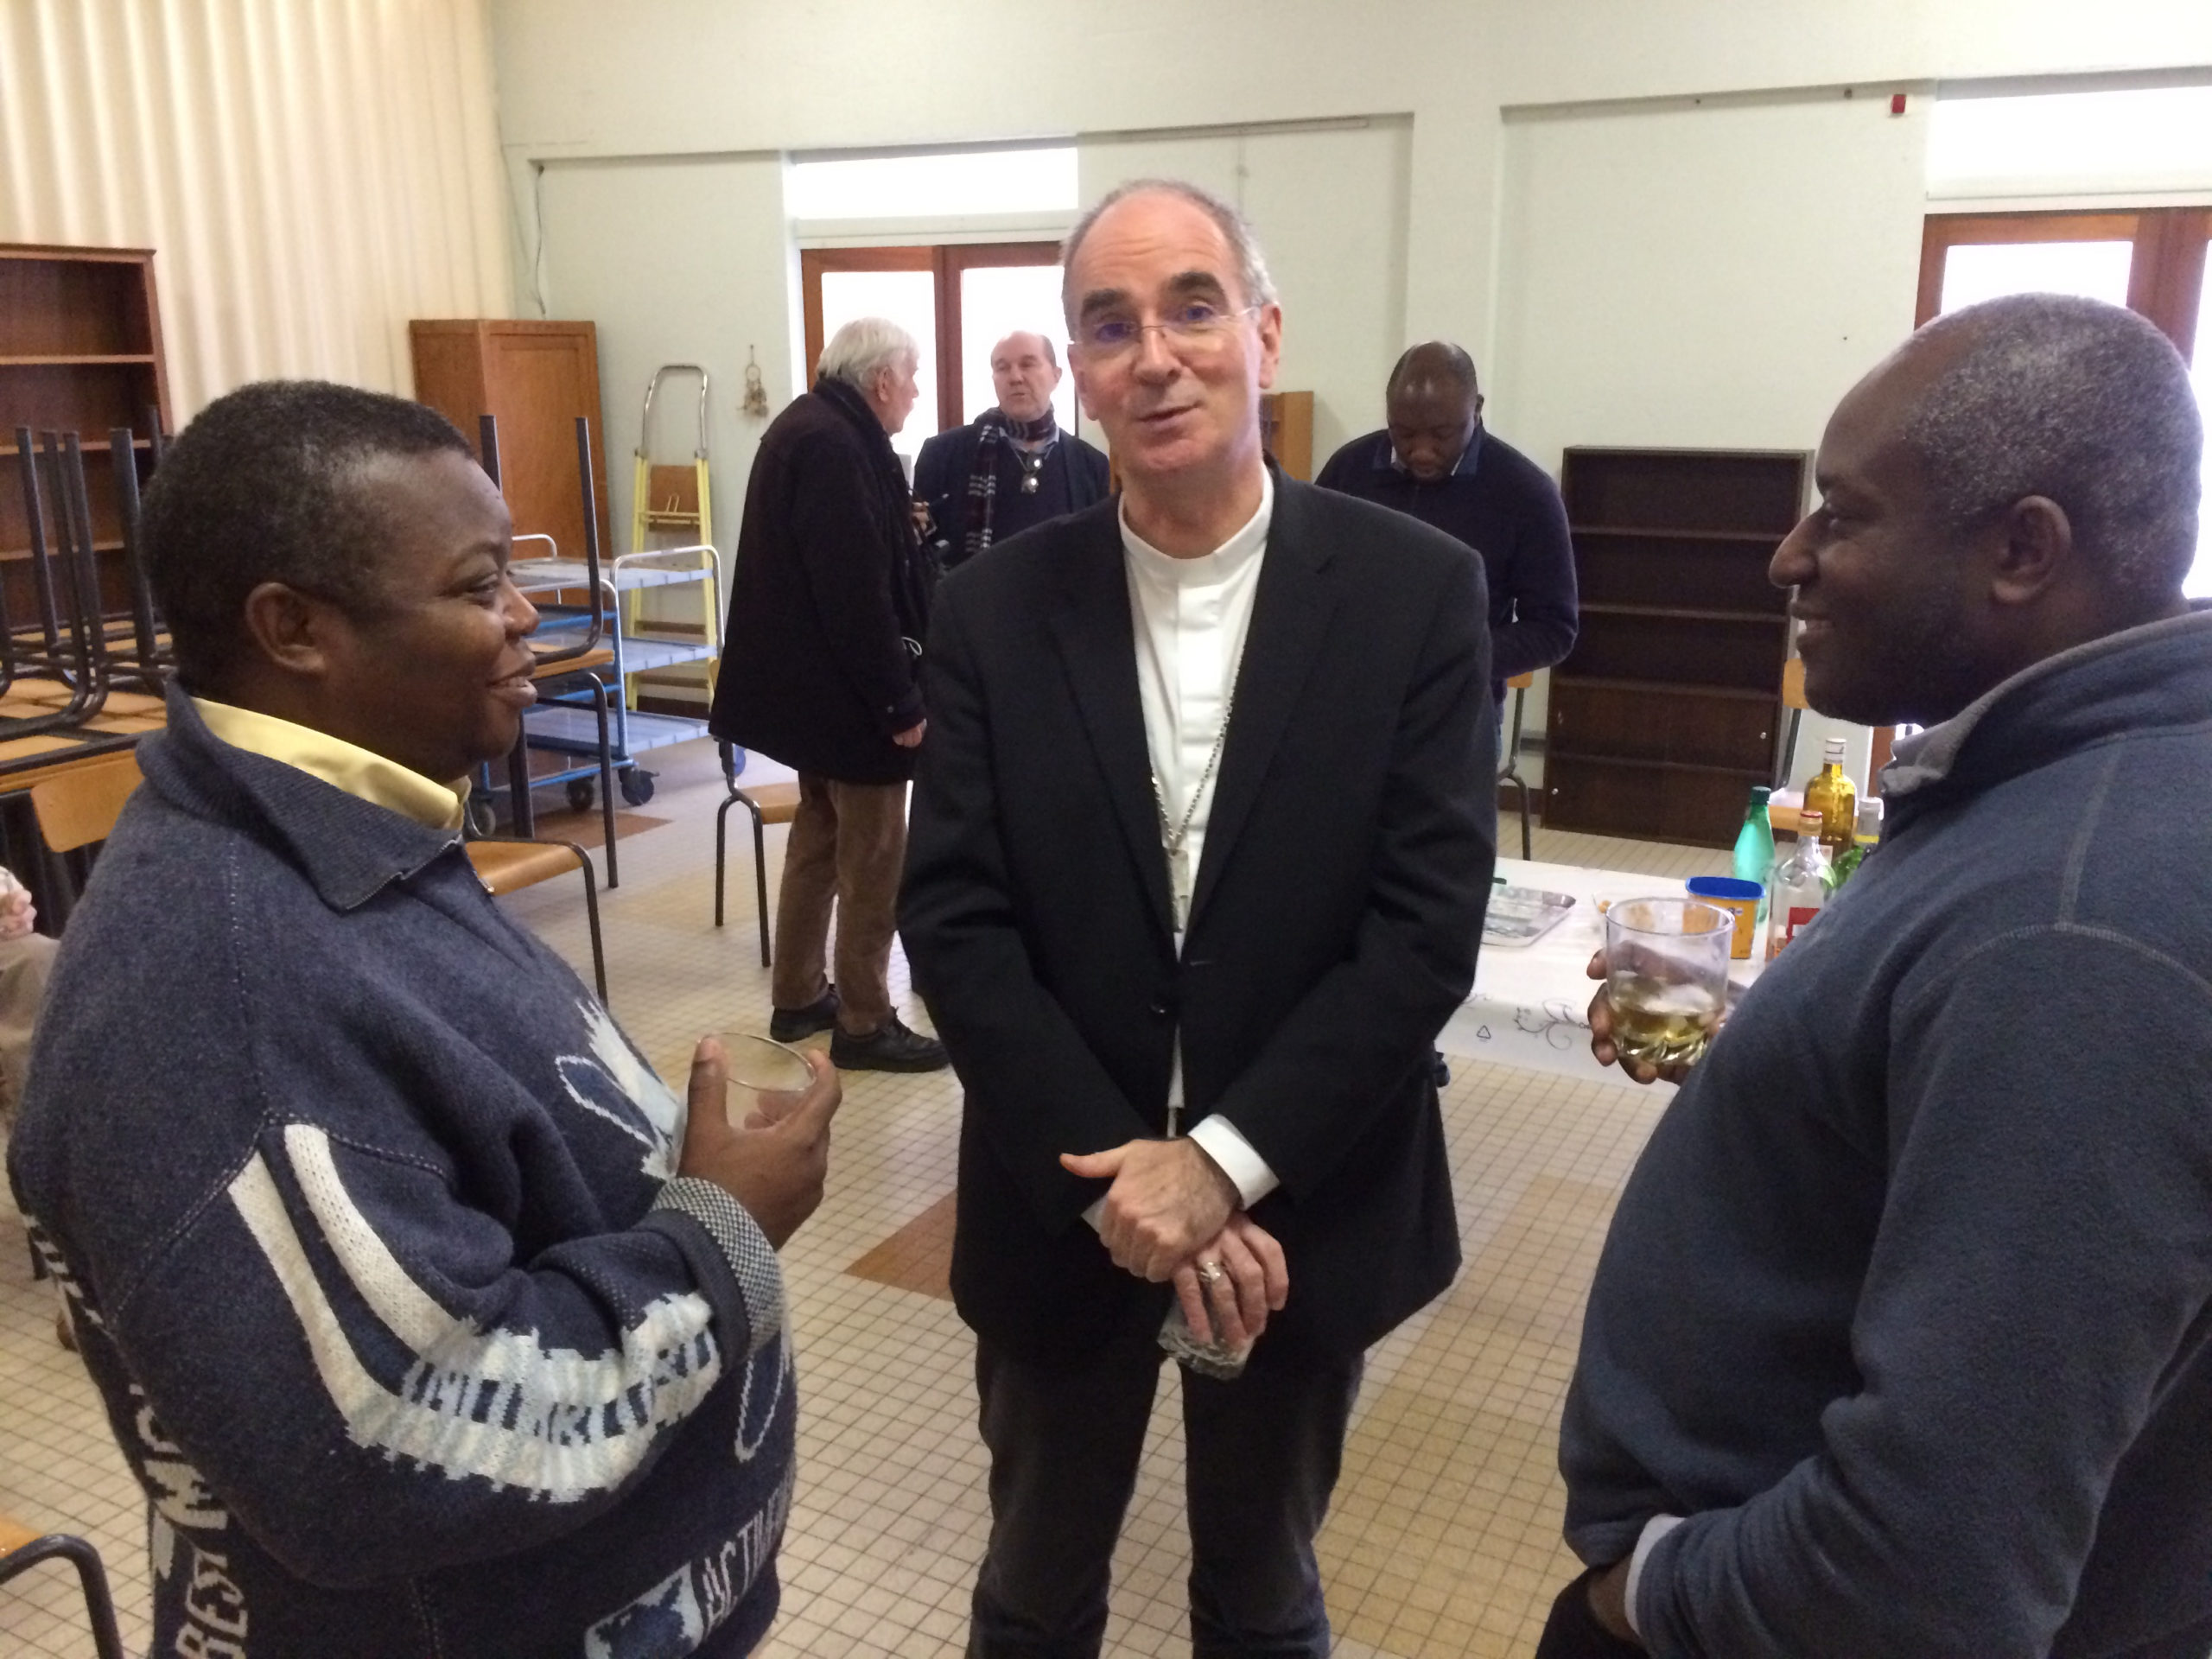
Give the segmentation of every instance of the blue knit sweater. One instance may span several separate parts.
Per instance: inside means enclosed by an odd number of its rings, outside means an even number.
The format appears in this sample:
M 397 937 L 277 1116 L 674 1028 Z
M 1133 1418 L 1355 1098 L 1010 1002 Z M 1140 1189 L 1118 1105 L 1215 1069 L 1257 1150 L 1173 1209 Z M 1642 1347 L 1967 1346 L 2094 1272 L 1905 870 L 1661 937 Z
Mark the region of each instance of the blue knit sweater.
M 504 915 L 477 880 L 457 839 L 212 737 L 182 696 L 170 696 L 168 732 L 141 747 L 146 782 L 127 806 L 62 944 L 9 1168 L 18 1200 L 66 1293 L 85 1358 L 150 1507 L 155 1650 L 327 1659 L 502 1655 L 623 1659 L 748 1651 L 775 1611 L 774 1558 L 791 1491 L 795 1396 L 775 1255 L 742 1210 L 702 1183 L 671 1179 L 684 1111 L 566 965 Z
M 1651 1650 L 1669 1659 L 2032 1659 L 2205 1652 L 2212 1603 L 2212 612 L 2113 635 L 2037 665 L 1927 738 L 1885 774 L 1892 810 L 1882 845 L 1809 931 L 1760 978 L 1661 1121 L 1623 1196 L 1595 1279 L 1561 1436 L 1569 1542 L 1587 1560 L 1623 1558 L 1654 1513 L 1688 1516 L 1649 1553 L 1636 1611 Z

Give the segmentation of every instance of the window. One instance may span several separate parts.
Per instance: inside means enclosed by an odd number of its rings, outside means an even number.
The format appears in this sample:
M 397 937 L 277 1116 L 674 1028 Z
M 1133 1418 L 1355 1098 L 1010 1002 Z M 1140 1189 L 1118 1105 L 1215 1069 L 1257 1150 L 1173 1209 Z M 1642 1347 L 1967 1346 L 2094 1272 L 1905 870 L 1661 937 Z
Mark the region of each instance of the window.
M 1032 213 L 1075 213 L 1078 200 L 1076 149 L 1072 144 L 1042 148 L 997 149 L 793 161 L 787 170 L 786 206 L 790 217 L 799 221 L 923 219 Z
M 1932 107 L 1929 129 L 1929 188 L 1933 200 L 2126 194 L 2138 197 L 2168 191 L 2201 191 L 2212 185 L 2212 86 L 2184 86 L 2004 96 L 1946 92 Z
M 996 401 L 988 359 L 993 345 L 1017 328 L 1046 334 L 1065 369 L 1066 341 L 1059 301 L 1060 270 L 1057 242 L 1014 243 L 804 250 L 801 255 L 804 342 L 810 385 L 824 344 L 846 321 L 869 314 L 888 317 L 912 333 L 920 348 L 919 400 L 905 429 L 893 442 L 899 454 L 912 458 L 928 436 L 972 419 Z M 1055 398 L 1055 416 L 1066 430 L 1077 429 L 1071 379 L 1064 377 Z
M 1932 214 L 1925 223 L 1916 323 L 1975 302 L 2012 293 L 2043 291 L 2076 294 L 2129 306 L 2158 324 L 2190 362 L 2199 404 L 2212 425 L 2212 278 L 2207 255 L 2212 241 L 2212 208 L 2184 207 L 2094 212 Z M 2201 524 L 2198 556 L 2185 589 L 2192 596 L 2212 598 L 2212 526 Z

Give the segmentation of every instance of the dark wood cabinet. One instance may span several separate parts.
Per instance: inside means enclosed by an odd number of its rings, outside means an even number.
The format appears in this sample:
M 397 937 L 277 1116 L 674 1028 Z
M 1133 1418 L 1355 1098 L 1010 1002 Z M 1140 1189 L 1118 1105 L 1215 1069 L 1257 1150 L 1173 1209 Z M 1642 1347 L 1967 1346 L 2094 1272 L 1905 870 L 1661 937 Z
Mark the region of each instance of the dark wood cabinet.
M 118 498 L 112 477 L 111 429 L 133 428 L 132 462 L 142 481 L 151 467 L 152 424 L 169 431 L 171 421 L 151 250 L 0 244 L 0 573 L 10 616 L 19 620 L 34 613 L 35 594 L 29 566 L 29 532 L 16 439 L 16 428 L 78 433 L 84 454 L 92 531 L 105 607 L 115 611 L 128 604 Z
M 1723 847 L 1733 844 L 1751 785 L 1769 780 L 1781 715 L 1780 685 L 1788 639 L 1787 594 L 1766 579 L 1771 555 L 1801 516 L 1810 458 L 1802 453 L 1579 448 L 1567 451 L 1561 482 L 1573 532 L 1582 613 L 1576 648 L 1552 673 L 1545 763 L 1545 823 L 1557 829 Z

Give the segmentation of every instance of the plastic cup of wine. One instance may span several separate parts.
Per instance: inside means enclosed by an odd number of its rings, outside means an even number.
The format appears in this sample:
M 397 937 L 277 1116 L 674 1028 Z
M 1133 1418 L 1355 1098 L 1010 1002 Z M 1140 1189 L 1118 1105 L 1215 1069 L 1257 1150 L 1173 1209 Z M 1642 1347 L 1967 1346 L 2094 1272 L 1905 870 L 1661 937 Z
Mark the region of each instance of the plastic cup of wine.
M 1611 1011 L 1611 1041 L 1621 1061 L 1663 1067 L 1691 1064 L 1702 1054 L 1726 1009 L 1728 968 L 1737 919 L 1727 909 L 1697 899 L 1664 896 L 1617 900 L 1605 912 L 1607 979 L 1606 997 Z
M 812 1084 L 814 1073 L 805 1052 L 771 1039 L 747 1033 L 727 1031 L 715 1033 L 727 1056 L 727 1082 L 729 1090 L 762 1098 L 731 1098 L 725 1106 L 734 1122 L 742 1122 L 757 1113 L 773 1118 L 778 1106 L 785 1108 Z

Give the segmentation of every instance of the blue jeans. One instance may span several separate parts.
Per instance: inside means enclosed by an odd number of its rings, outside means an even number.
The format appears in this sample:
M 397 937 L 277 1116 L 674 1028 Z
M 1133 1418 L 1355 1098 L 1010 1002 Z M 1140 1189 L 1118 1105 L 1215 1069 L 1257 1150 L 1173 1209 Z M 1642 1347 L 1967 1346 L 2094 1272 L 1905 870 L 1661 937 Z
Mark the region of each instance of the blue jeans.
M 1134 1484 L 1161 1364 L 1157 1312 L 1097 1353 L 1071 1363 L 1039 1363 L 979 1339 L 977 1370 L 982 1435 L 991 1452 L 992 1535 L 974 1593 L 969 1659 L 1096 1659 L 1104 1633 L 1111 1556 Z M 1344 1431 L 1363 1368 L 1359 1359 L 1332 1364 L 1268 1363 L 1264 1336 L 1244 1376 L 1227 1383 L 1179 1371 L 1187 1452 L 1186 1499 L 1193 1553 L 1189 1586 L 1193 1659 L 1327 1659 L 1331 1637 L 1313 1549 L 1338 1470 Z

